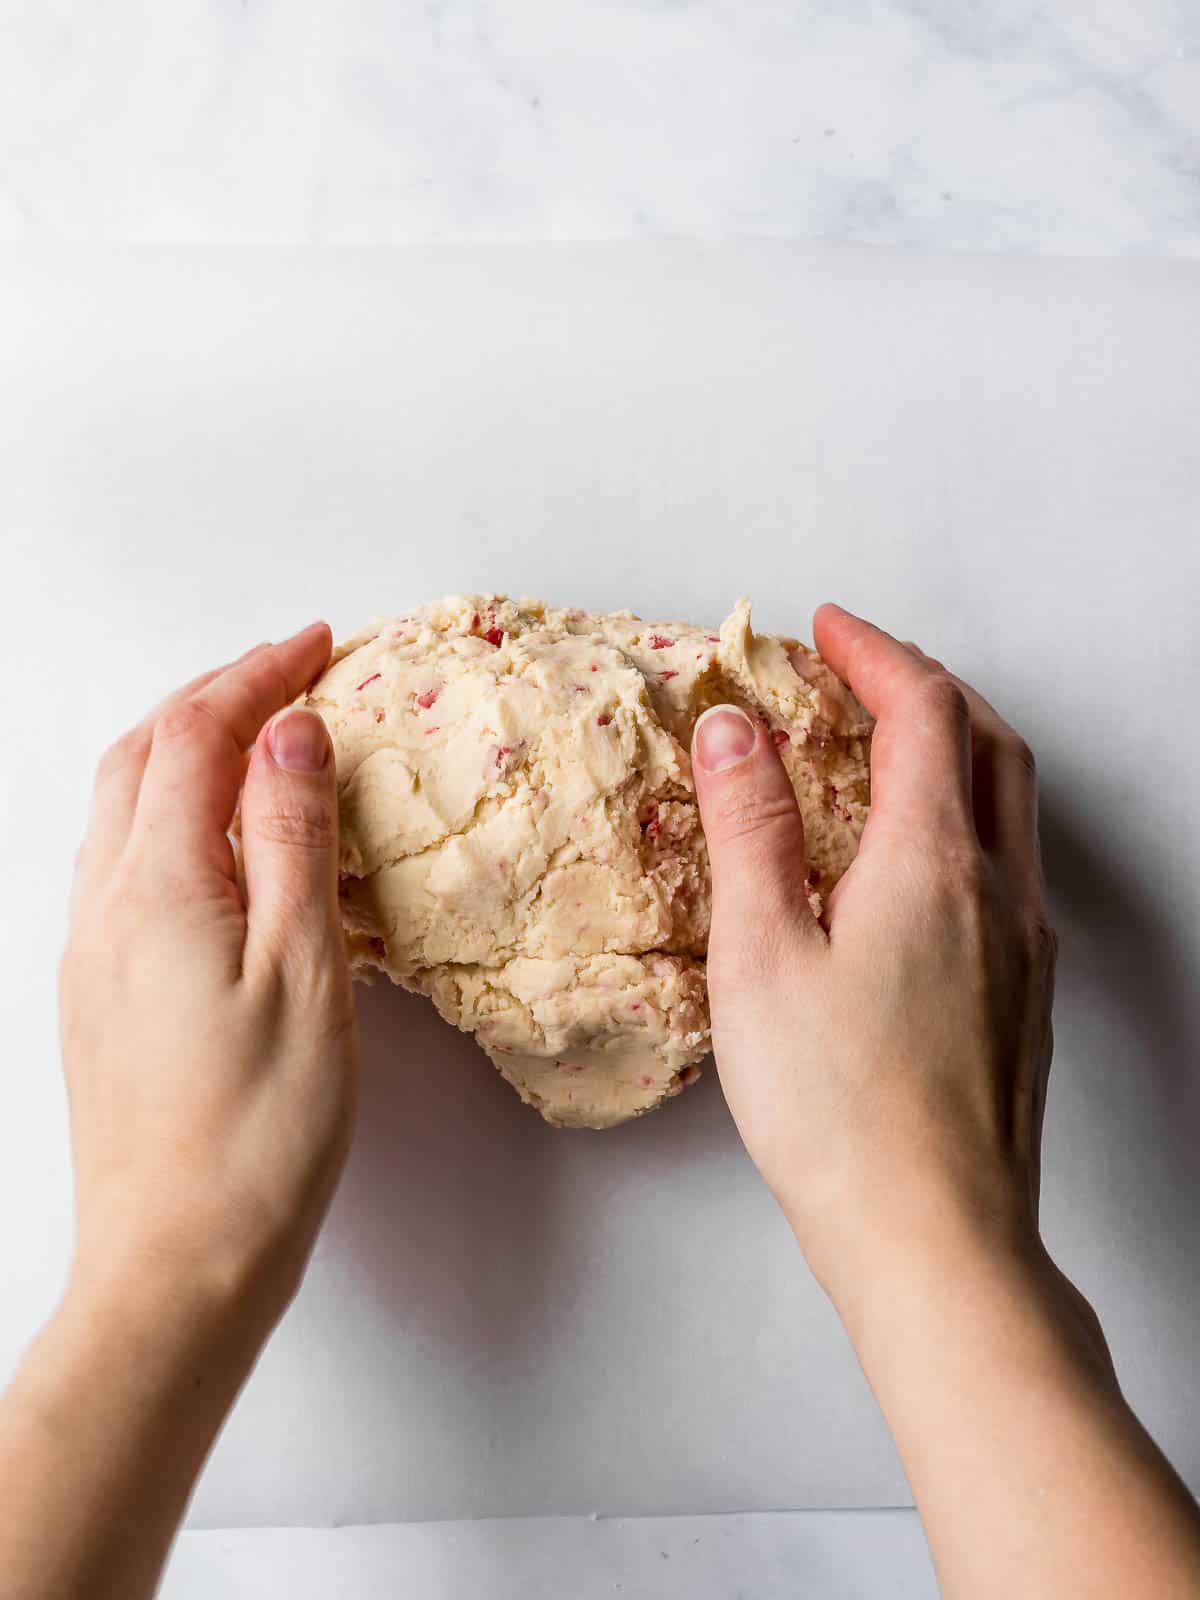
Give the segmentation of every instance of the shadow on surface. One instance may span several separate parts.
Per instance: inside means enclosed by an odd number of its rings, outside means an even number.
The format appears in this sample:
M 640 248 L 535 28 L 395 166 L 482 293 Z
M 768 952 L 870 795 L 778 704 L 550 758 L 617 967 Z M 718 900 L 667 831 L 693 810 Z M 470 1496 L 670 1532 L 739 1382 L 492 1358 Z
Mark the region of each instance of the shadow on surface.
M 356 1142 L 330 1224 L 328 1245 L 349 1257 L 364 1289 L 406 1330 L 475 1351 L 489 1359 L 530 1356 L 568 1308 L 587 1260 L 593 1212 L 617 1189 L 739 1146 L 713 1071 L 661 1111 L 605 1133 L 554 1129 L 521 1102 L 470 1038 L 442 1022 L 429 1002 L 381 981 L 357 991 L 364 1063 Z
M 1101 839 L 1061 796 L 1043 795 L 1041 831 L 1051 913 L 1061 939 L 1056 1032 L 1064 1067 L 1058 1095 L 1052 1074 L 1047 1126 L 1055 1172 L 1057 1218 L 1085 1261 L 1087 1273 L 1108 1288 L 1114 1320 L 1125 1329 L 1125 1348 L 1113 1354 L 1171 1381 L 1186 1386 L 1195 1370 L 1193 1335 L 1181 1333 L 1200 1313 L 1200 1004 L 1181 906 L 1156 904 L 1117 833 Z M 1200 1455 L 1178 1466 L 1200 1472 Z
M 1168 1144 L 1189 1152 L 1192 1182 L 1200 1187 L 1200 1006 L 1197 1002 L 1197 979 L 1166 910 L 1156 905 L 1131 868 L 1120 862 L 1115 851 L 1089 835 L 1081 816 L 1070 812 L 1058 796 L 1043 795 L 1040 831 L 1052 913 L 1061 941 L 1060 973 L 1077 1003 L 1080 999 L 1120 1035 L 1129 1055 L 1129 1084 L 1138 1106 L 1152 1105 L 1162 1117 Z

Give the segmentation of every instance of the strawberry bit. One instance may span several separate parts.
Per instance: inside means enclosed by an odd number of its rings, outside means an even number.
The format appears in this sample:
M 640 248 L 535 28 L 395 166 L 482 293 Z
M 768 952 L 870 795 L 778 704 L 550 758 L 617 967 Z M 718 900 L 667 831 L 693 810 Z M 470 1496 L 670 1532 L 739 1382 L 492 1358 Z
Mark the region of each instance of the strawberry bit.
M 590 665 L 590 672 L 599 672 L 599 666 L 596 662 Z
M 430 709 L 439 696 L 443 685 L 437 684 L 413 696 L 416 708 L 425 709 Z
M 720 643 L 719 636 L 706 636 L 709 642 L 716 643 Z
M 665 681 L 678 676 L 678 671 L 671 669 L 662 670 L 658 675 L 661 681 Z
M 479 613 L 473 613 L 470 629 L 471 632 L 478 632 L 481 625 L 481 619 Z
M 504 631 L 497 626 L 493 626 L 484 633 L 483 637 L 487 642 L 495 647 L 499 647 L 503 640 L 504 636 Z
M 642 1002 L 636 1002 L 631 1005 L 631 1012 L 639 1012 L 642 1008 Z
M 612 720 L 611 715 L 602 712 L 596 719 L 597 725 L 603 727 L 609 725 Z
M 527 741 L 521 740 L 514 746 L 499 745 L 490 747 L 494 753 L 494 764 L 497 769 L 501 769 L 505 764 L 508 757 L 518 753 L 526 747 Z
M 436 734 L 440 729 L 439 725 L 431 725 L 424 730 L 425 736 Z
M 788 733 L 782 729 L 777 729 L 771 735 L 772 741 L 777 748 L 781 748 L 786 745 L 790 744 L 790 737 Z
M 643 1074 L 640 1079 L 641 1086 L 647 1088 L 651 1087 L 653 1083 L 651 1076 Z
M 385 719 L 385 711 L 381 708 L 377 708 L 374 713 L 374 717 L 376 724 L 382 724 Z
M 575 693 L 580 694 L 591 694 L 590 686 L 576 684 L 572 686 Z
M 654 650 L 660 650 L 672 647 L 676 642 L 674 638 L 656 633 L 650 635 L 648 643 L 650 648 Z
M 360 692 L 371 683 L 380 679 L 383 674 L 376 672 L 365 679 L 356 686 L 356 692 Z

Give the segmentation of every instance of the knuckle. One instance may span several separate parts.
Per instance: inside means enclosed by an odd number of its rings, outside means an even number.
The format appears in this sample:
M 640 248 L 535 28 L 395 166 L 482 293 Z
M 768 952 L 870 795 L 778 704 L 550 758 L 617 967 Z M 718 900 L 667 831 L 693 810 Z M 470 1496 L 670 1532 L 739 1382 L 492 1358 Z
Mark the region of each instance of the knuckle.
M 261 689 L 264 698 L 270 698 L 282 706 L 292 698 L 286 675 L 280 660 L 277 646 L 270 645 L 251 658 L 245 665 L 247 681 L 257 689 Z
M 1035 753 L 1027 742 L 1021 735 L 1011 732 L 1004 737 L 1001 747 L 1003 755 L 1026 775 L 1029 779 L 1037 779 L 1037 765 Z
M 931 717 L 964 723 L 969 721 L 969 706 L 966 696 L 960 686 L 951 678 L 942 672 L 935 672 L 927 677 L 917 691 L 918 701 L 924 711 Z
M 1035 911 L 1031 920 L 1030 936 L 1033 947 L 1038 954 L 1051 968 L 1056 964 L 1059 948 L 1059 940 L 1057 932 L 1047 919 L 1044 911 L 1039 907 Z
M 792 795 L 763 795 L 740 788 L 734 790 L 718 803 L 716 814 L 717 829 L 720 839 L 725 842 L 765 836 L 796 826 L 797 808 Z
M 159 744 L 193 739 L 214 722 L 213 713 L 201 697 L 182 701 L 167 708 L 157 720 L 154 730 L 154 741 Z
M 256 814 L 253 823 L 253 833 L 259 841 L 302 850 L 325 851 L 333 847 L 337 832 L 336 821 L 332 810 L 318 805 L 277 803 Z M 244 830 L 247 819 L 243 818 Z
M 96 786 L 100 787 L 110 779 L 123 771 L 139 757 L 143 750 L 143 737 L 136 731 L 130 730 L 117 739 L 102 754 L 97 765 L 95 778 Z

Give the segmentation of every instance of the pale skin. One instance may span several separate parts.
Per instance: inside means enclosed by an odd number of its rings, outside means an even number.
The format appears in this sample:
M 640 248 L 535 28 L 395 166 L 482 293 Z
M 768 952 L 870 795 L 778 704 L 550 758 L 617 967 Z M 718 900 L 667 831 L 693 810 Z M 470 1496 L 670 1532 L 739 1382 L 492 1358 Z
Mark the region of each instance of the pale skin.
M 1200 1514 L 1125 1402 L 1096 1316 L 1045 1253 L 1037 1223 L 1041 1129 L 1049 1062 L 1054 946 L 1043 912 L 1032 763 L 1023 744 L 982 699 L 927 656 L 829 605 L 813 621 L 816 646 L 877 718 L 871 814 L 859 855 L 818 923 L 804 898 L 804 833 L 772 741 L 736 711 L 712 712 L 697 729 L 693 764 L 715 880 L 709 969 L 716 1064 L 738 1130 L 843 1321 L 893 1431 L 924 1522 L 943 1594 L 952 1597 L 1176 1597 L 1200 1593 Z M 99 771 L 61 978 L 62 1033 L 76 1172 L 76 1248 L 67 1291 L 0 1405 L 0 1583 L 7 1600 L 136 1600 L 152 1594 L 198 1472 L 259 1351 L 296 1291 L 350 1145 L 358 1065 L 353 1006 L 336 913 L 336 793 L 327 734 L 312 713 L 283 709 L 326 665 L 330 633 L 320 624 L 188 685 L 112 748 Z M 243 881 L 226 838 L 242 786 Z

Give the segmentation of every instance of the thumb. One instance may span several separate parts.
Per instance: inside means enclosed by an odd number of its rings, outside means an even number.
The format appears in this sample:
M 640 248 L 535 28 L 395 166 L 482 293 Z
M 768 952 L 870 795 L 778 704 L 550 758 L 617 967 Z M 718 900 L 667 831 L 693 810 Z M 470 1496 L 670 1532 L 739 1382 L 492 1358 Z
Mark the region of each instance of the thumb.
M 825 941 L 808 903 L 805 882 L 807 867 L 803 823 L 792 786 L 767 729 L 735 705 L 718 705 L 707 710 L 696 722 L 692 743 L 693 769 L 712 873 L 714 934 L 719 938 L 743 941 L 761 953 L 775 949 L 779 927 L 797 928 Z
M 336 776 L 331 743 L 323 720 L 314 711 L 293 707 L 276 715 L 259 736 L 249 763 L 242 799 L 241 828 L 248 911 L 248 945 L 266 946 L 276 957 L 299 946 L 309 953 L 326 948 L 331 934 L 338 934 L 337 870 L 338 848 Z

